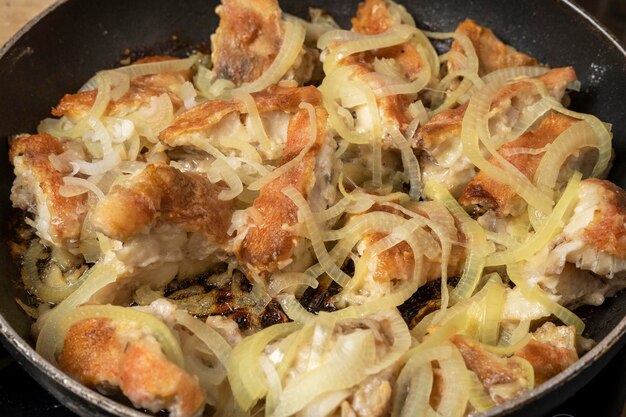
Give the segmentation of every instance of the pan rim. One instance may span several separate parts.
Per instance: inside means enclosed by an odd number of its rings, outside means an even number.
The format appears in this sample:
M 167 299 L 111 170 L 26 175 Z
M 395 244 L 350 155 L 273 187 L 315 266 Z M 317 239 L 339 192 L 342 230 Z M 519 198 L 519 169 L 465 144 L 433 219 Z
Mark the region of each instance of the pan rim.
M 9 352 L 22 367 L 24 359 L 35 366 L 51 380 L 62 385 L 73 393 L 107 413 L 114 413 L 122 417 L 145 417 L 147 414 L 120 403 L 81 384 L 50 363 L 37 353 L 30 343 L 19 335 L 1 313 L 0 316 L 0 333 L 4 346 L 8 344 Z M 594 362 L 610 351 L 614 351 L 622 345 L 626 344 L 626 316 L 624 316 L 616 326 L 595 346 L 575 363 L 542 385 L 524 394 L 482 413 L 476 415 L 476 417 L 493 417 L 517 410 L 529 405 L 566 384 L 587 369 L 591 367 Z M 618 39 L 605 27 L 572 0 L 557 0 L 585 20 L 589 25 L 612 43 L 614 47 L 626 58 L 626 49 Z M 58 0 L 32 19 L 12 36 L 0 49 L 0 61 L 4 58 L 17 42 L 45 17 L 70 0 Z M 80 410 L 74 408 L 69 401 L 58 398 L 69 409 L 80 414 Z M 622 292 L 621 296 L 626 297 L 626 292 Z M 19 354 L 18 358 L 15 353 Z

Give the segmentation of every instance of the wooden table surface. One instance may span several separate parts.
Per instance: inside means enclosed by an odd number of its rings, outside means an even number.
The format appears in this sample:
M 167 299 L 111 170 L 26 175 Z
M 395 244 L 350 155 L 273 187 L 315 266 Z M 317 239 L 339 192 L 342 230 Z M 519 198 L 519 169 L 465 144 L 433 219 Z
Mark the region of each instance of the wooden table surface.
M 52 4 L 56 0 L 0 0 L 0 47 L 8 41 L 11 36 L 30 20 Z

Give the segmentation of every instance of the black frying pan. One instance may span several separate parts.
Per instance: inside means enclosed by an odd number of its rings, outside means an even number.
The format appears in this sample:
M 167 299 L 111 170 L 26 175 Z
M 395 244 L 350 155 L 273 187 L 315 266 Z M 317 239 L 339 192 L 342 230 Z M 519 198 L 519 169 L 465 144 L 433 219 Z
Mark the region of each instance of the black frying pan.
M 30 23 L 0 51 L 0 215 L 3 231 L 0 241 L 0 267 L 4 273 L 0 280 L 0 341 L 32 376 L 70 409 L 84 416 L 140 416 L 145 415 L 85 388 L 46 362 L 33 351 L 29 334 L 30 320 L 15 303 L 17 269 L 10 259 L 7 242 L 8 224 L 11 214 L 9 195 L 13 176 L 8 157 L 7 136 L 22 132 L 33 132 L 39 120 L 49 115 L 50 109 L 64 93 L 75 91 L 98 70 L 118 66 L 127 48 L 134 54 L 170 54 L 182 56 L 194 48 L 207 50 L 209 37 L 217 25 L 217 17 L 213 12 L 219 0 L 102 0 L 92 1 L 66 0 L 58 3 Z M 625 188 L 626 181 L 626 52 L 612 36 L 579 8 L 567 0 L 476 0 L 466 1 L 444 0 L 404 0 L 420 27 L 435 30 L 452 30 L 461 19 L 470 17 L 491 28 L 506 42 L 552 66 L 573 65 L 583 86 L 582 91 L 573 95 L 572 108 L 594 114 L 613 125 L 616 158 L 610 179 Z M 574 393 L 599 372 L 626 341 L 626 293 L 587 313 L 587 335 L 600 343 L 574 365 L 538 389 L 490 411 L 484 415 L 537 416 L 554 407 Z M 349 18 L 354 14 L 358 0 L 281 0 L 283 11 L 305 17 L 309 5 L 328 9 L 342 26 L 349 27 Z

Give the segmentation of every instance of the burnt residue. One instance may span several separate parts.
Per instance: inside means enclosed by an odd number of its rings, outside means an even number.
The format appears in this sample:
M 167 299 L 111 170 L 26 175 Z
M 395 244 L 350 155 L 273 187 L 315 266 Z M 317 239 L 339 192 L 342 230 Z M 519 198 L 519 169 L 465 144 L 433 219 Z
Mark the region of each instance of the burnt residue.
M 441 280 L 437 279 L 429 282 L 422 286 L 407 300 L 401 305 L 398 308 L 403 318 L 410 328 L 414 327 L 418 323 L 428 314 L 440 308 L 441 292 Z M 447 281 L 448 286 L 454 287 L 457 285 L 459 278 L 449 278 Z
M 341 291 L 341 287 L 327 276 L 325 276 L 319 279 L 319 283 L 317 288 L 307 288 L 300 299 L 300 304 L 310 312 L 315 313 L 323 311 L 331 312 L 337 309 L 333 301 L 333 297 Z
M 225 266 L 222 271 L 218 270 L 203 274 L 190 280 L 181 282 L 174 280 L 165 288 L 165 296 L 180 308 L 186 310 L 194 316 L 203 318 L 214 315 L 220 315 L 233 319 L 244 333 L 251 333 L 272 325 L 289 321 L 287 317 L 277 302 L 272 301 L 262 309 L 251 293 L 253 286 L 241 271 L 235 270 L 229 277 L 225 273 Z
M 199 53 L 207 55 L 210 54 L 210 41 L 197 42 L 192 44 L 180 39 L 177 34 L 172 34 L 169 38 L 159 43 L 144 47 L 136 48 L 132 48 L 128 47 L 121 51 L 119 61 L 119 65 L 129 65 L 143 58 L 157 55 L 162 56 L 186 57 L 192 54 Z
M 28 308 L 37 308 L 42 302 L 27 289 L 24 283 L 21 270 L 23 263 L 24 255 L 32 242 L 36 237 L 35 230 L 26 223 L 26 212 L 21 210 L 13 209 L 7 223 L 8 228 L 11 232 L 7 237 L 10 255 L 14 264 L 17 265 L 19 272 L 19 279 L 13 279 L 12 281 L 14 292 L 14 298 L 27 315 L 33 317 Z

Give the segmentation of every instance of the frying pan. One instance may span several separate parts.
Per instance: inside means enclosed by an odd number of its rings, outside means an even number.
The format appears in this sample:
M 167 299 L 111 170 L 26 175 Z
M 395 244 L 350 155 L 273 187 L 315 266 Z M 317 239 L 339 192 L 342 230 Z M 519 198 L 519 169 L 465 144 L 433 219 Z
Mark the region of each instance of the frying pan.
M 207 51 L 210 37 L 218 22 L 214 10 L 219 0 L 101 0 L 93 1 L 65 0 L 57 3 L 27 25 L 0 52 L 0 214 L 2 233 L 0 240 L 0 269 L 4 272 L 0 277 L 0 341 L 33 377 L 71 410 L 83 416 L 146 416 L 140 412 L 86 388 L 65 375 L 34 352 L 29 334 L 30 320 L 13 300 L 20 294 L 15 285 L 18 272 L 8 253 L 9 220 L 13 214 L 9 197 L 13 174 L 8 158 L 7 138 L 15 133 L 34 132 L 38 121 L 49 115 L 50 109 L 64 93 L 75 91 L 98 70 L 118 66 L 126 51 L 136 56 L 155 54 L 183 55 L 194 49 Z M 583 86 L 581 92 L 572 95 L 572 108 L 594 114 L 613 125 L 616 158 L 610 179 L 622 187 L 626 186 L 626 62 L 626 51 L 609 33 L 577 6 L 567 0 L 469 0 L 403 0 L 421 28 L 443 31 L 451 31 L 461 19 L 470 17 L 489 27 L 506 42 L 552 66 L 573 65 Z M 587 324 L 586 336 L 597 340 L 599 344 L 568 369 L 537 389 L 487 412 L 483 416 L 538 416 L 553 408 L 572 395 L 601 370 L 626 341 L 626 293 L 584 313 Z M 280 0 L 285 12 L 305 17 L 309 6 L 325 8 L 346 28 L 359 0 Z

